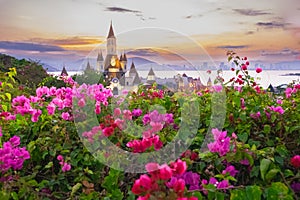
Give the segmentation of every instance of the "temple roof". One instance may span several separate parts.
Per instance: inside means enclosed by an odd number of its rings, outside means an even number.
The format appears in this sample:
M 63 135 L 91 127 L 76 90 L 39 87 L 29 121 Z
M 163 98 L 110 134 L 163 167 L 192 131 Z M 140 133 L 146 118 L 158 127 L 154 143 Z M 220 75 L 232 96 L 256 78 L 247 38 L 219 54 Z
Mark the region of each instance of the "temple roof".
M 148 76 L 155 76 L 153 69 L 151 68 L 148 74 Z
M 137 74 L 137 72 L 134 64 L 132 61 L 131 67 L 129 73 L 130 74 Z
M 65 67 L 64 65 L 61 73 L 61 76 L 68 76 L 67 69 L 66 71 Z

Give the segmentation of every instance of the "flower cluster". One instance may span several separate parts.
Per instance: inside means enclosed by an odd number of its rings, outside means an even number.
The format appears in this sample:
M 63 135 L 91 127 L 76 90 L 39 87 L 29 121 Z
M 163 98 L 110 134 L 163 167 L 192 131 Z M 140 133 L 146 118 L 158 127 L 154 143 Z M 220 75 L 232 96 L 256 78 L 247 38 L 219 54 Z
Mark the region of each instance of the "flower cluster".
M 58 161 L 61 161 L 59 163 L 62 167 L 62 171 L 65 172 L 72 170 L 71 169 L 71 165 L 66 162 L 64 162 L 64 159 L 62 155 L 58 155 L 57 158 Z
M 217 129 L 212 129 L 212 133 L 214 137 L 214 142 L 208 144 L 208 147 L 211 152 L 217 153 L 221 156 L 223 156 L 227 154 L 230 150 L 230 137 L 227 137 L 227 131 L 220 131 Z
M 295 156 L 291 158 L 290 162 L 292 166 L 296 168 L 300 168 L 300 155 L 295 155 Z
M 58 88 L 52 87 L 49 88 L 45 86 L 36 89 L 36 96 L 31 96 L 28 98 L 23 95 L 17 97 L 12 100 L 12 107 L 14 111 L 13 115 L 9 113 L 4 117 L 8 120 L 11 118 L 15 119 L 15 114 L 20 114 L 23 116 L 30 113 L 32 122 L 37 122 L 39 118 L 43 111 L 38 108 L 46 103 L 46 107 L 49 115 L 54 115 L 56 110 L 65 111 L 61 113 L 61 117 L 65 120 L 72 120 L 73 118 L 70 112 L 73 106 L 73 98 L 78 100 L 78 106 L 81 108 L 85 106 L 87 100 L 96 101 L 95 106 L 95 113 L 100 115 L 101 109 L 101 104 L 108 105 L 107 99 L 112 96 L 112 92 L 108 89 L 105 89 L 102 84 L 86 85 L 84 84 L 78 87 L 74 84 L 73 88 L 67 87 Z M 47 104 L 47 98 L 53 99 Z
M 195 180 L 191 177 L 188 176 L 194 174 L 185 174 L 187 167 L 186 163 L 179 159 L 175 162 L 173 162 L 168 165 L 166 164 L 160 165 L 156 163 L 149 163 L 146 165 L 146 169 L 150 176 L 145 174 L 141 175 L 139 179 L 135 180 L 132 190 L 133 193 L 140 196 L 138 199 L 141 200 L 145 200 L 155 198 L 159 199 L 155 196 L 161 191 L 166 190 L 166 187 L 173 190 L 169 193 L 175 196 L 173 197 L 177 197 L 177 200 L 184 199 L 188 199 L 192 200 L 198 198 L 192 197 L 184 197 L 185 187 L 186 183 L 184 179 L 179 177 L 188 177 L 188 184 L 193 186 L 197 184 L 197 177 L 194 177 Z
M 14 136 L 10 138 L 9 141 L 3 143 L 3 147 L 1 148 L 0 149 L 0 170 L 1 172 L 5 172 L 9 170 L 11 168 L 15 170 L 19 170 L 22 169 L 24 161 L 30 158 L 30 154 L 29 153 L 26 149 L 25 147 L 20 148 L 19 146 L 20 144 L 20 137 L 18 136 Z
M 163 142 L 159 139 L 159 135 L 156 134 L 163 129 L 166 126 L 174 123 L 173 114 L 169 113 L 163 114 L 161 114 L 156 110 L 153 111 L 144 115 L 142 119 L 144 126 L 148 126 L 148 130 L 147 128 L 144 132 L 143 130 L 143 136 L 141 140 L 136 139 L 127 143 L 126 146 L 133 149 L 133 152 L 138 153 L 144 152 L 148 149 L 153 146 L 155 150 L 159 150 L 163 145 Z M 133 113 L 136 115 L 141 113 L 141 111 L 137 110 L 135 109 Z M 127 114 L 127 116 L 132 116 Z

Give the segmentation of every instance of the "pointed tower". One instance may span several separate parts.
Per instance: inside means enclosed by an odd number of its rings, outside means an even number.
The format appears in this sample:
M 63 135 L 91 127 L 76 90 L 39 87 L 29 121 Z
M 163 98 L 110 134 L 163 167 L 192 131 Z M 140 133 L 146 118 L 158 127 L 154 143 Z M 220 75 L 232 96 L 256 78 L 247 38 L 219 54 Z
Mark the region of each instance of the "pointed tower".
M 107 38 L 107 54 L 110 55 L 116 55 L 116 37 L 115 37 L 112 25 L 112 23 L 111 21 L 109 32 Z
M 152 84 L 155 82 L 155 75 L 153 69 L 151 68 L 148 74 L 147 79 L 147 83 Z
M 129 73 L 129 77 L 135 77 L 137 74 L 136 68 L 135 67 L 134 62 L 132 62 L 131 67 Z
M 207 83 L 207 87 L 211 87 L 212 86 L 212 82 L 210 76 Z
M 61 76 L 68 76 L 68 75 L 67 71 L 64 65 L 61 73 Z
M 89 61 L 88 59 L 87 65 L 85 70 L 92 70 L 92 68 L 89 62 Z
M 97 71 L 99 72 L 103 72 L 104 70 L 103 63 L 104 59 L 103 58 L 102 52 L 101 50 L 99 54 L 98 52 L 97 61 Z
M 120 59 L 120 63 L 123 71 L 127 71 L 126 70 L 127 59 L 125 53 L 122 55 L 121 53 Z

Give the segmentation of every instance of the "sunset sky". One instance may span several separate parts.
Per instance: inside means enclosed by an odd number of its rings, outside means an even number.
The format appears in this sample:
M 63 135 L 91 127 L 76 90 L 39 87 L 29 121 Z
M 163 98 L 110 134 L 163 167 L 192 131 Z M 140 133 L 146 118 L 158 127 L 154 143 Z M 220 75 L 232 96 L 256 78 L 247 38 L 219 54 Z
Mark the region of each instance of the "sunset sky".
M 165 1 L 159 0 L 146 1 L 142 0 L 28 0 L 24 1 L 14 0 L 0 0 L 0 53 L 39 60 L 58 68 L 64 63 L 74 62 L 83 58 L 92 50 L 100 44 L 105 41 L 111 20 L 113 24 L 119 50 L 129 52 L 129 56 L 142 56 L 146 58 L 150 55 L 158 55 L 171 61 L 177 58 L 169 52 L 175 53 L 201 61 L 199 53 L 189 43 L 203 47 L 203 52 L 207 51 L 214 61 L 226 61 L 226 50 L 233 50 L 243 56 L 247 56 L 254 60 L 258 60 L 267 63 L 274 63 L 282 61 L 291 61 L 300 60 L 300 0 L 254 0 L 250 1 L 240 0 L 169 0 Z M 156 35 L 150 32 L 154 30 L 159 30 Z M 134 48 L 145 48 L 139 50 Z

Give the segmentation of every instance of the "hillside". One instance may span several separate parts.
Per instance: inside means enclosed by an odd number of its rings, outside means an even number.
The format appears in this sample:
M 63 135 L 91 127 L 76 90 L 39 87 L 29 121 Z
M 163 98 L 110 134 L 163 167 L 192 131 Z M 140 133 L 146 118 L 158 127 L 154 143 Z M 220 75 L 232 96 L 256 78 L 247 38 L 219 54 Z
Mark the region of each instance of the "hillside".
M 9 71 L 9 68 L 16 68 L 17 72 L 16 80 L 21 84 L 25 85 L 29 87 L 35 87 L 45 78 L 49 76 L 43 67 L 38 63 L 33 61 L 29 61 L 24 59 L 17 59 L 11 56 L 9 56 L 4 54 L 0 54 L 0 71 L 5 72 Z

